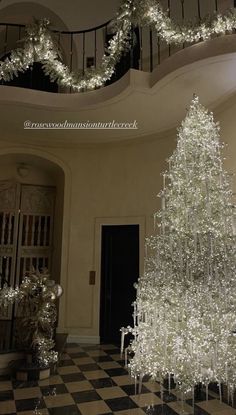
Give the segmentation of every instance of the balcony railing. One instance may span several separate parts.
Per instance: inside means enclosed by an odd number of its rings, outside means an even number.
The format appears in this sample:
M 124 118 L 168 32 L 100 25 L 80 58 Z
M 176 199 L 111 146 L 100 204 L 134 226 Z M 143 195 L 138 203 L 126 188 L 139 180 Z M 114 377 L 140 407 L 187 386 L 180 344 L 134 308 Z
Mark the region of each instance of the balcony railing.
M 110 30 L 109 21 L 101 25 L 87 30 L 69 31 L 65 31 L 53 30 L 55 39 L 62 52 L 62 56 L 63 62 L 67 64 L 71 71 L 81 70 L 83 73 L 89 66 L 99 67 L 109 41 L 113 34 Z M 169 45 L 161 39 L 151 27 L 137 27 L 132 29 L 130 50 L 123 55 L 119 63 L 117 64 L 115 73 L 109 83 L 112 83 L 121 77 L 131 68 L 137 69 L 150 72 L 167 58 L 180 50 L 189 46 L 189 44 L 184 44 L 180 46 Z M 223 14 L 227 10 L 236 6 L 236 0 L 163 0 L 161 3 L 168 12 L 170 17 L 178 23 L 182 24 L 190 21 L 197 24 L 208 16 L 218 12 Z M 69 92 L 68 89 L 58 88 L 56 84 L 51 83 L 49 79 L 44 75 L 40 64 L 34 64 L 34 67 L 30 70 L 9 82 L 2 82 L 2 84 L 12 85 L 44 90 L 54 92 Z M 24 38 L 25 32 L 25 26 L 20 24 L 0 23 L 0 60 L 8 56 L 11 50 L 21 46 L 20 40 Z

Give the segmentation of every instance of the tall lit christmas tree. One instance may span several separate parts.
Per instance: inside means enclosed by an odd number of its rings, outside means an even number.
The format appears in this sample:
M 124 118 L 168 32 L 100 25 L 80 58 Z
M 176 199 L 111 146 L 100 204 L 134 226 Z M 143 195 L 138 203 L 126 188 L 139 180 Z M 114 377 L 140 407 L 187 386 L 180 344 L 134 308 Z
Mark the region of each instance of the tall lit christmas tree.
M 195 96 L 178 133 L 177 148 L 168 161 L 169 169 L 163 175 L 163 189 L 160 194 L 162 205 L 161 210 L 155 214 L 156 235 L 147 240 L 147 251 L 144 274 L 139 280 L 137 286 L 137 298 L 134 304 L 134 328 L 122 329 L 123 336 L 130 331 L 134 336 L 131 346 L 134 355 L 129 364 L 132 375 L 140 379 L 148 373 L 155 380 L 172 376 L 180 389 L 184 392 L 191 390 L 200 382 L 208 386 L 209 382 L 225 383 L 233 394 L 236 383 L 236 263 L 235 208 L 232 202 L 232 195 L 230 177 L 223 169 L 219 128 L 212 117 Z

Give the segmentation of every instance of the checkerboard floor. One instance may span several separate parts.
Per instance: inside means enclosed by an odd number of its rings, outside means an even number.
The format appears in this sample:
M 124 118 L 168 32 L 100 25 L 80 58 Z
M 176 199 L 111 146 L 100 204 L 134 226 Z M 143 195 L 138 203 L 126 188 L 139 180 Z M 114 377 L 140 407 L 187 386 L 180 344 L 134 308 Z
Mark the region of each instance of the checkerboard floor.
M 183 409 L 185 414 L 204 415 L 236 415 L 236 410 L 225 403 L 220 402 L 217 394 L 212 390 L 209 394 L 209 400 L 205 401 L 206 397 L 203 391 L 195 401 L 194 413 L 191 404 L 191 398 L 186 400 L 183 408 L 180 400 L 177 392 L 173 389 L 169 393 L 166 389 L 162 395 L 159 384 L 144 379 L 140 395 L 135 395 L 134 382 L 129 376 L 120 357 L 119 349 L 115 346 L 109 345 L 90 346 L 74 344 L 68 344 L 59 366 L 57 374 L 46 380 L 30 382 L 13 381 L 6 376 L 0 376 L 0 415 L 105 415 L 145 415 L 171 415 L 182 414 Z

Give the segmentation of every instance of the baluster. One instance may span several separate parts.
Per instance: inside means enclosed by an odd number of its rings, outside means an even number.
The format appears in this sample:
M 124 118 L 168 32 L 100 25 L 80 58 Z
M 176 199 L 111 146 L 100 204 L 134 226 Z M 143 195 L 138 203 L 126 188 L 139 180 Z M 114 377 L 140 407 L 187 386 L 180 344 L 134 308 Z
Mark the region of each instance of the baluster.
M 168 0 L 168 15 L 170 19 L 171 15 L 171 12 L 170 7 L 171 9 L 171 4 L 170 0 Z M 171 46 L 169 43 L 168 48 L 168 52 L 170 58 L 171 55 Z
M 6 219 L 6 215 L 7 214 L 3 213 L 2 229 L 1 238 L 1 245 L 4 245 L 4 237 L 5 233 Z
M 37 242 L 37 246 L 40 246 L 41 232 L 41 216 L 39 216 L 38 223 L 38 229 Z
M 199 22 L 201 19 L 201 9 L 200 0 L 198 0 L 198 16 Z
M 73 65 L 73 33 L 71 33 L 70 36 L 70 72 L 72 71 Z M 70 85 L 70 93 L 72 92 L 72 88 Z
M 0 259 L 0 288 L 1 286 L 1 282 L 2 284 L 1 280 L 3 275 L 3 258 L 1 254 Z
M 184 4 L 184 0 L 181 0 L 181 4 L 182 14 L 182 23 L 184 23 L 185 15 Z M 185 42 L 184 41 L 182 47 L 184 50 L 185 46 Z
M 6 257 L 6 262 L 5 273 L 5 277 L 6 281 L 10 282 L 9 281 L 9 257 Z
M 96 69 L 97 59 L 97 32 L 95 29 L 94 34 L 94 66 Z
M 105 37 L 104 41 L 105 39 L 104 44 L 104 53 L 105 55 L 106 51 L 105 49 L 108 47 L 107 36 L 107 32 L 108 32 L 107 28 L 107 24 L 106 23 L 105 30 Z
M 152 72 L 153 68 L 153 45 L 152 41 L 153 41 L 152 33 L 152 29 L 150 29 L 149 31 L 149 35 L 150 51 L 150 72 Z
M 11 227 L 11 237 L 10 235 L 11 239 L 10 244 L 13 245 L 14 241 L 14 228 L 15 220 L 15 216 L 16 215 L 12 214 Z
M 29 264 L 29 270 L 32 270 L 33 266 L 33 258 L 31 257 L 29 258 L 29 262 L 30 266 Z
M 83 75 L 85 72 L 85 32 L 83 32 L 83 58 L 82 56 L 83 60 Z
M 45 216 L 44 224 L 43 235 L 43 246 L 46 246 L 47 238 L 47 216 Z
M 25 241 L 24 245 L 28 246 L 29 244 L 28 238 L 29 234 L 29 215 L 27 215 L 26 218 L 25 234 L 25 239 L 24 243 Z
M 35 217 L 33 214 L 32 218 L 32 222 L 31 233 L 31 246 L 34 246 L 34 242 L 35 228 Z
M 51 218 L 49 214 L 47 224 L 47 246 L 49 246 L 51 241 Z
M 158 58 L 158 64 L 162 63 L 161 62 L 161 53 L 160 40 L 160 36 L 158 36 L 157 39 L 157 44 Z
M 26 272 L 26 259 L 27 258 L 23 257 L 23 278 L 25 276 Z
M 218 0 L 215 0 L 215 11 L 218 12 Z
M 39 271 L 39 259 L 37 256 L 36 261 L 36 271 Z
M 139 28 L 140 36 L 140 70 L 143 70 L 143 31 L 142 27 Z
M 134 28 L 132 24 L 131 32 L 131 36 L 130 43 L 131 41 L 130 48 L 130 61 L 129 65 L 130 64 L 129 68 L 133 68 L 134 66 Z
M 60 32 L 59 32 L 58 31 L 58 35 L 57 44 L 59 50 L 60 48 L 61 34 Z
M 12 213 L 9 214 L 8 223 L 8 231 L 7 240 L 7 244 L 10 245 L 11 243 L 11 239 L 12 223 Z
M 8 33 L 8 25 L 6 25 L 5 34 L 4 50 L 4 52 L 5 56 L 7 52 L 7 47 Z

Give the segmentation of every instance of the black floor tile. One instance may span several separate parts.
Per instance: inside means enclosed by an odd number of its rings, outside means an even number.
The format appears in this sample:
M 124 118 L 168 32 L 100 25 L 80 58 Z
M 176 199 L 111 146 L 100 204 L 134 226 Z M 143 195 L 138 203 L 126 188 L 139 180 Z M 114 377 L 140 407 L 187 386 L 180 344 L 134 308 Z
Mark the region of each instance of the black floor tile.
M 120 386 L 120 387 L 127 395 L 132 396 L 130 395 L 135 395 L 135 385 L 133 384 L 128 385 Z M 150 393 L 150 389 L 149 391 L 143 384 L 142 386 L 141 392 L 142 394 L 145 393 Z M 137 386 L 137 392 L 138 390 L 138 384 Z
M 89 371 L 100 370 L 101 368 L 95 363 L 90 363 L 92 364 L 78 365 L 79 369 L 83 372 Z
M 6 391 L 1 391 L 0 394 L 0 401 L 14 400 L 14 395 L 12 390 L 8 390 Z
M 151 376 L 149 375 L 145 375 L 142 380 L 142 382 L 147 382 L 151 381 Z
M 87 351 L 92 350 L 100 350 L 100 348 L 101 350 L 100 345 L 83 345 L 83 349 L 85 349 L 86 351 L 89 350 Z
M 76 352 L 72 353 L 68 352 L 66 353 L 73 359 L 83 357 L 88 357 L 88 354 L 84 352 Z
M 197 402 L 205 401 L 206 399 L 206 391 L 205 393 L 202 389 L 200 393 L 195 393 L 194 396 L 194 401 Z M 208 400 L 210 401 L 212 399 L 216 399 L 214 398 L 208 393 Z
M 87 357 L 92 357 L 95 363 L 83 364 L 76 364 L 82 372 L 60 375 L 61 380 L 61 384 L 50 384 L 50 379 L 48 385 L 39 387 L 44 397 L 68 393 L 67 385 L 63 383 L 76 382 L 87 380 L 85 375 L 87 371 L 100 370 L 98 363 L 105 362 L 114 362 L 113 355 L 121 353 L 119 347 L 112 349 L 103 349 L 99 346 L 93 345 L 86 345 L 81 347 L 81 351 L 69 353 L 69 347 L 77 347 L 79 345 L 75 343 L 69 345 L 67 352 L 69 359 L 62 359 L 59 365 L 60 367 L 73 366 L 75 365 L 72 359 Z M 124 367 L 124 359 L 120 358 L 117 362 L 122 366 L 114 369 L 103 369 L 110 377 L 99 379 L 88 380 L 94 389 L 85 391 L 70 393 L 76 403 L 67 406 L 48 408 L 49 415 L 83 415 L 76 404 L 87 402 L 101 401 L 101 398 L 96 389 L 111 387 L 117 385 L 111 377 L 118 376 L 127 375 L 128 371 Z M 119 387 L 124 391 L 127 396 L 104 400 L 110 409 L 109 414 L 100 414 L 103 415 L 111 415 L 115 412 L 118 412 L 123 410 L 129 412 L 129 409 L 138 408 L 137 404 L 129 397 L 135 394 L 134 385 L 124 385 Z M 142 408 L 146 415 L 178 415 L 169 405 L 170 403 L 177 400 L 175 395 L 165 390 L 162 396 L 164 403 L 163 405 L 155 405 Z M 15 401 L 16 405 L 17 413 L 7 415 L 19 415 L 25 411 L 35 412 L 36 406 L 39 410 L 46 407 L 44 399 L 39 397 L 32 399 L 20 399 Z M 194 415 L 209 415 L 209 413 L 198 406 L 198 402 L 204 401 L 206 398 L 205 390 L 199 386 L 196 390 L 195 399 Z M 38 386 L 38 381 L 31 381 L 29 382 L 13 380 L 12 383 L 13 389 L 25 388 Z M 14 392 L 10 390 L 0 392 L 0 402 L 14 400 Z M 103 350 L 106 355 L 96 356 L 89 356 L 89 350 Z M 150 393 L 149 389 L 145 387 L 145 382 L 149 380 L 149 377 L 144 377 L 142 387 L 141 393 Z M 215 383 L 208 386 L 210 391 L 212 390 L 218 394 L 218 387 Z M 0 382 L 12 379 L 9 375 L 0 376 Z M 155 395 L 161 398 L 161 393 L 156 391 Z M 191 405 L 193 401 L 190 399 L 185 402 Z M 168 381 L 165 380 L 166 389 L 168 389 Z M 209 400 L 214 398 L 209 395 Z
M 76 405 L 70 405 L 68 406 L 59 407 L 49 408 L 48 410 L 49 414 L 52 415 L 81 415 L 81 413 Z
M 90 382 L 95 389 L 99 389 L 100 388 L 116 386 L 116 383 L 110 378 L 102 378 L 100 379 L 90 380 Z
M 168 390 L 170 385 L 170 389 L 176 389 L 176 385 L 174 381 L 173 376 L 171 376 L 170 379 L 170 384 L 169 386 L 169 381 L 168 377 L 164 379 L 163 384 L 164 388 Z
M 73 382 L 81 381 L 86 379 L 84 375 L 82 373 L 78 372 L 79 373 L 74 373 L 62 375 L 60 375 L 64 383 Z
M 196 405 L 194 407 L 194 415 L 209 415 L 209 412 L 207 412 L 201 408 Z
M 154 405 L 147 407 L 142 408 L 143 411 L 148 415 L 177 415 L 177 412 L 176 412 L 171 408 L 167 405 L 165 404 L 163 405 Z
M 210 383 L 208 389 L 209 387 L 209 391 L 210 390 L 218 394 L 219 394 L 219 387 L 217 383 Z
M 133 402 L 135 401 L 131 400 L 127 395 L 127 397 L 123 397 L 105 400 L 106 403 L 110 408 L 113 412 L 124 410 L 126 410 L 135 408 L 139 407 Z
M 122 353 L 121 352 L 120 348 L 115 348 L 117 349 L 113 349 L 107 350 L 107 349 L 103 351 L 109 355 L 118 354 Z
M 67 366 L 71 366 L 75 365 L 74 361 L 70 359 L 64 359 L 66 360 L 62 360 L 60 361 L 58 366 L 61 367 Z
M 26 399 L 16 400 L 15 403 L 17 412 L 24 411 L 34 411 L 36 407 L 39 409 L 45 408 L 45 404 L 43 400 L 44 399 L 40 399 L 35 398 L 31 399 Z
M 76 392 L 71 394 L 74 400 L 77 404 L 80 403 L 96 401 L 101 400 L 100 394 L 99 396 L 95 390 L 90 390 L 88 391 Z
M 27 388 L 36 387 L 38 386 L 38 381 L 27 381 L 29 382 L 23 381 L 13 380 L 12 383 L 13 389 Z
M 127 370 L 121 367 L 122 368 L 106 369 L 105 372 L 111 377 L 126 375 L 128 374 Z
M 97 362 L 102 362 L 113 361 L 113 359 L 109 356 L 93 356 L 93 360 Z
M 177 401 L 177 397 L 173 394 L 168 392 L 169 391 L 164 391 L 162 395 L 161 392 L 156 392 L 155 394 L 166 403 L 170 402 Z
M 201 392 L 197 393 L 197 394 L 195 393 L 194 399 L 195 403 L 205 401 L 206 399 L 206 394 L 202 389 Z M 185 401 L 190 405 L 192 405 L 192 399 L 188 399 L 188 400 Z M 210 400 L 215 399 L 215 398 L 211 396 L 208 393 L 208 400 Z
M 121 359 L 123 360 L 120 360 L 116 361 L 117 363 L 124 367 L 125 365 L 125 360 Z
M 67 393 L 69 392 L 64 384 L 54 384 L 56 385 L 42 386 L 40 387 L 43 396 L 49 396 L 57 394 L 56 395 Z

